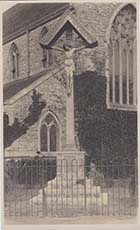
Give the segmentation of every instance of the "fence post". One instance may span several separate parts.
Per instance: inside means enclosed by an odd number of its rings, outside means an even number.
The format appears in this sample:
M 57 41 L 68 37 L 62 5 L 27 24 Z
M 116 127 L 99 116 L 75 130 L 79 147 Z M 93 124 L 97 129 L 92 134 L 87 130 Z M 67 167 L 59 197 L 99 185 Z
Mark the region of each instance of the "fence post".
M 46 195 L 44 187 L 45 183 L 44 182 L 44 159 L 42 158 L 41 160 L 42 164 L 41 162 L 42 168 L 42 186 L 41 184 L 42 190 L 42 205 L 43 211 L 42 209 L 43 213 L 43 216 L 47 215 L 46 214 Z
M 134 187 L 135 185 L 134 191 L 135 203 L 135 207 L 137 210 L 138 204 L 138 167 L 137 158 L 135 158 L 134 161 L 134 178 L 135 184 Z
M 86 173 L 85 164 L 84 166 L 84 208 L 85 214 L 86 216 L 87 206 L 86 193 Z

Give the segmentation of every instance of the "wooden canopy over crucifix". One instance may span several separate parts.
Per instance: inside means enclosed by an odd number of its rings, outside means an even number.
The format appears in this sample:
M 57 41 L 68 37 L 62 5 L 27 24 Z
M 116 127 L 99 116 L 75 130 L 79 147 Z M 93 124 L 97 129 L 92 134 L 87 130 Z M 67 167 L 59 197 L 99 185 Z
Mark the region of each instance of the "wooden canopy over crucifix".
M 84 41 L 88 44 L 94 44 L 94 42 L 96 46 L 97 42 L 94 35 L 93 36 L 85 29 L 83 25 L 79 22 L 74 14 L 72 14 L 70 10 L 66 10 L 65 12 L 56 23 L 48 32 L 45 36 L 41 39 L 40 44 L 47 47 L 53 43 L 63 33 L 66 28 L 68 24 L 70 24 L 74 31 L 75 30 L 83 40 Z

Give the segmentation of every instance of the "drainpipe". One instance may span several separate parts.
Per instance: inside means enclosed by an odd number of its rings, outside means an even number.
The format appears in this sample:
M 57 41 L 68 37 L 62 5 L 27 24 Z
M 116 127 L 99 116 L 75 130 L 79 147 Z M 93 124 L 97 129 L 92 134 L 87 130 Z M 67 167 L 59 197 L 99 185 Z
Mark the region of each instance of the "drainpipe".
M 27 77 L 31 76 L 30 75 L 30 50 L 29 37 L 29 29 L 26 30 L 27 40 Z

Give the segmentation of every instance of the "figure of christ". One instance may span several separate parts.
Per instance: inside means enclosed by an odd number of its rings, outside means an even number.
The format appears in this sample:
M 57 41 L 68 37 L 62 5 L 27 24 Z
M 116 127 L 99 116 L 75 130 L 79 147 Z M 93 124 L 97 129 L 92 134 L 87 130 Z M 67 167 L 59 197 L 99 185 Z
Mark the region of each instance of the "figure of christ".
M 49 46 L 48 48 L 60 51 L 64 53 L 65 57 L 64 61 L 64 65 L 67 81 L 66 80 L 67 84 L 66 82 L 67 88 L 67 95 L 70 96 L 73 85 L 73 74 L 75 71 L 75 66 L 74 62 L 73 57 L 74 52 L 77 51 L 81 50 L 85 48 L 92 48 L 96 46 L 96 45 L 94 42 L 93 44 L 87 45 L 82 46 L 77 48 L 73 48 L 72 45 L 68 44 L 67 45 L 63 45 L 63 48 L 61 48 L 53 46 Z

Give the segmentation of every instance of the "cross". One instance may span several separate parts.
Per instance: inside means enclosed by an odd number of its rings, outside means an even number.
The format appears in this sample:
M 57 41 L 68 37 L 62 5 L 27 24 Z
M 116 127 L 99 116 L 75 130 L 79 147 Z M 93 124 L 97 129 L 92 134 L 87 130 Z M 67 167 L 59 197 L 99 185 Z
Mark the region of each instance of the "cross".
M 80 50 L 87 48 L 93 48 L 97 46 L 98 44 L 99 43 L 95 42 L 91 44 L 85 45 L 78 48 L 74 48 L 72 45 L 72 41 L 70 41 L 65 44 L 67 45 L 63 45 L 63 48 L 52 46 L 47 47 L 53 49 L 60 51 L 64 53 L 65 57 L 64 66 L 66 77 L 66 92 L 67 90 L 66 99 L 66 150 L 69 151 L 75 151 L 77 150 L 75 140 L 74 120 L 74 85 L 73 74 L 75 71 L 75 66 L 74 62 L 73 57 L 74 52 Z

